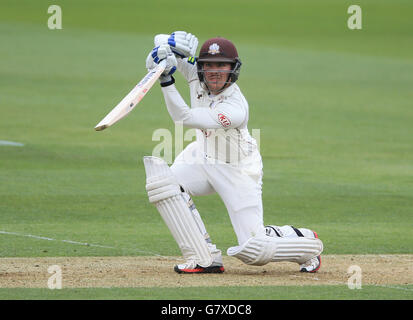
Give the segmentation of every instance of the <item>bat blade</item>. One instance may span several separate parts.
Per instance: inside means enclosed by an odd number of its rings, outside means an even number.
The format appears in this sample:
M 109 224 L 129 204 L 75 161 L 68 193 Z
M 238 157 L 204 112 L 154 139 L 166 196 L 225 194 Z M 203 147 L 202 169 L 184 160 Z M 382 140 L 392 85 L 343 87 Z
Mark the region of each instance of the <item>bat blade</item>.
M 165 59 L 159 63 L 157 67 L 146 74 L 146 75 L 115 107 L 93 128 L 97 131 L 101 131 L 111 126 L 119 121 L 129 114 L 143 98 L 163 72 L 165 68 L 166 64 Z

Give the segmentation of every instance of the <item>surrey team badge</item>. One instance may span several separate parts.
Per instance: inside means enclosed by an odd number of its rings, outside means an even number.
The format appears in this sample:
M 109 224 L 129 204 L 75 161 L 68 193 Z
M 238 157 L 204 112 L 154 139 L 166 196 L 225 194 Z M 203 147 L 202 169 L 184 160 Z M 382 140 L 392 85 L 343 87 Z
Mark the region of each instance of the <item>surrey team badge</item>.
M 220 52 L 220 48 L 218 44 L 216 43 L 214 43 L 210 45 L 208 53 L 213 55 L 221 53 Z

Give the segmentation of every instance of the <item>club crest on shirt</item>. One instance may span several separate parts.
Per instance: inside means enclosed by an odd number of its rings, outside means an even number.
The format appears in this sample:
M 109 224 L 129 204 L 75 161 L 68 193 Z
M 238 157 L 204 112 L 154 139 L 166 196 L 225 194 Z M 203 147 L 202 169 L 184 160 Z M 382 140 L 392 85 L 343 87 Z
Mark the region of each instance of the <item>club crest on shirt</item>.
M 216 43 L 214 43 L 209 46 L 209 48 L 208 53 L 212 55 L 219 54 L 220 52 L 220 48 L 218 44 Z
M 230 126 L 231 124 L 231 122 L 224 114 L 220 113 L 218 115 L 218 119 L 220 123 L 221 123 L 224 128 L 225 126 L 225 128 Z

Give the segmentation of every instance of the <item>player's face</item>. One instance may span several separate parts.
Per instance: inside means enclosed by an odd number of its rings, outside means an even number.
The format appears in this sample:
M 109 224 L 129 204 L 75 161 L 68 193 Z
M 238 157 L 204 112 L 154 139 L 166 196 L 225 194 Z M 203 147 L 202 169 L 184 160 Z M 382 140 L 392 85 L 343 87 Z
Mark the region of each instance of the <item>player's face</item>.
M 204 78 L 207 85 L 212 94 L 217 93 L 226 85 L 230 74 L 231 68 L 231 64 L 223 62 L 205 62 L 203 65 L 204 74 Z

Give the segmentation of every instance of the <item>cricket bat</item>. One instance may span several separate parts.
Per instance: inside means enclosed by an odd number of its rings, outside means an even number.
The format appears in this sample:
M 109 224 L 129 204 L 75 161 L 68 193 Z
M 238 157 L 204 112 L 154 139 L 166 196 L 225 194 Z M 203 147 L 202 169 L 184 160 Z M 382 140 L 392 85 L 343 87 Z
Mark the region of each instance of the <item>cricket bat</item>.
M 166 66 L 166 60 L 162 60 L 154 69 L 147 73 L 145 77 L 117 104 L 95 127 L 95 131 L 101 131 L 111 126 L 119 121 L 129 114 L 143 98 L 163 72 Z

